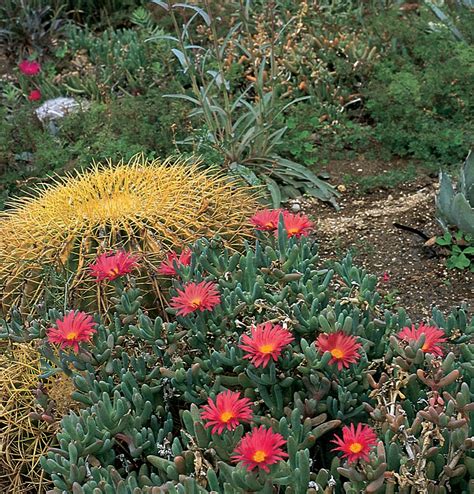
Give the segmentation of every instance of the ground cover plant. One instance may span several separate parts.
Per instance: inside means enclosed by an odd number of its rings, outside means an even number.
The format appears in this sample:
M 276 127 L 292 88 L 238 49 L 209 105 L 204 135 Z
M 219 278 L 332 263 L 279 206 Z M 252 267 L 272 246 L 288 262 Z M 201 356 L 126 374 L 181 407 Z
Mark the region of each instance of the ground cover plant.
M 471 413 L 472 345 L 469 341 L 474 327 L 461 309 L 446 317 L 435 311 L 429 324 L 410 320 L 402 309 L 396 314 L 387 311 L 375 289 L 376 278 L 353 266 L 350 255 L 329 269 L 318 267 L 317 246 L 309 236 L 313 225 L 305 216 L 277 211 L 259 211 L 251 220 L 263 234 L 242 253 L 232 253 L 216 240 L 197 242 L 188 263 L 175 258 L 169 295 L 172 320 L 151 319 L 140 308 L 140 291 L 117 263 L 115 311 L 111 324 L 80 312 L 51 310 L 48 315 L 25 326 L 17 315 L 14 324 L 3 321 L 3 336 L 20 341 L 35 341 L 46 360 L 48 374 L 64 372 L 72 377 L 75 387 L 73 397 L 82 407 L 63 418 L 57 444 L 42 460 L 43 469 L 51 475 L 55 492 L 238 492 L 314 492 L 325 489 L 334 492 L 448 492 L 449 487 L 467 493 L 472 467 Z

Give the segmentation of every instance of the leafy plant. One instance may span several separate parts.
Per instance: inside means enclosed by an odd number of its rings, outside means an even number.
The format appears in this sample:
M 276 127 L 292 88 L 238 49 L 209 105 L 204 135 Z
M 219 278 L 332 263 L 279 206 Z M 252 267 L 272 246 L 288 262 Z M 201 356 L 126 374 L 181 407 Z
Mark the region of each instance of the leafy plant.
M 197 151 L 207 146 L 215 149 L 222 154 L 224 165 L 253 185 L 263 182 L 270 191 L 274 205 L 279 206 L 284 199 L 303 192 L 335 205 L 336 190 L 302 165 L 276 155 L 276 148 L 282 140 L 287 128 L 277 126 L 279 116 L 294 104 L 306 98 L 294 99 L 282 107 L 277 105 L 278 90 L 275 84 L 275 68 L 274 45 L 279 34 L 274 32 L 269 45 L 262 47 L 262 52 L 269 51 L 268 62 L 265 56 L 258 67 L 258 74 L 254 83 L 249 85 L 238 94 L 233 94 L 225 71 L 224 54 L 231 37 L 236 35 L 246 24 L 242 21 L 235 24 L 222 44 L 218 44 L 217 24 L 206 1 L 205 10 L 190 4 L 154 1 L 170 14 L 175 30 L 174 41 L 178 48 L 172 49 L 185 75 L 189 76 L 192 94 L 173 94 L 168 97 L 180 98 L 190 102 L 196 107 L 191 116 L 199 118 L 200 126 L 204 126 L 207 135 L 200 143 L 193 137 L 184 142 L 193 143 Z M 213 44 L 207 49 L 196 45 L 191 38 L 190 30 L 193 22 L 201 19 L 212 33 Z M 178 11 L 184 9 L 194 14 L 181 29 L 177 15 Z M 269 74 L 269 88 L 265 82 L 267 70 Z
M 474 272 L 474 236 L 467 234 L 465 235 L 459 231 L 453 235 L 449 232 L 447 232 L 441 237 L 436 237 L 436 243 L 450 250 L 450 256 L 446 262 L 446 266 L 450 269 L 458 269 L 462 270 L 466 269 Z
M 63 34 L 65 26 L 65 13 L 63 4 L 59 4 L 55 7 L 51 7 L 49 3 L 38 0 L 29 1 L 23 0 L 4 0 L 0 5 L 0 40 L 9 54 L 20 54 L 24 56 L 33 52 L 40 55 L 47 52 L 51 53 L 52 48 Z

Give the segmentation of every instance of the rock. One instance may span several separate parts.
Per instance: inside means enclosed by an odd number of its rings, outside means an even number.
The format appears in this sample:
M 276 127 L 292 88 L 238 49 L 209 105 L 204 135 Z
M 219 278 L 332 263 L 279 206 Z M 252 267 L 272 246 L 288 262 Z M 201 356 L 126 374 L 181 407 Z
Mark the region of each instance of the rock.
M 34 111 L 39 120 L 43 123 L 53 120 L 59 119 L 71 113 L 81 109 L 81 104 L 72 98 L 66 97 L 58 97 L 60 98 L 50 99 L 46 101 Z

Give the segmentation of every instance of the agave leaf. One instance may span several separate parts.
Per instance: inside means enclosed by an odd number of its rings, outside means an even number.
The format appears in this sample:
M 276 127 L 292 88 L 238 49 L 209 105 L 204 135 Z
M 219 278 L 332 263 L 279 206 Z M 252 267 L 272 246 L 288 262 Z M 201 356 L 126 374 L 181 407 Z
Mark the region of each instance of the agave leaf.
M 460 190 L 465 196 L 471 207 L 474 207 L 474 153 L 471 149 L 466 159 L 461 173 L 460 184 Z
M 280 189 L 277 183 L 271 178 L 263 174 L 262 179 L 263 177 L 266 183 L 272 199 L 272 204 L 275 209 L 279 208 L 281 204 L 282 200 L 281 193 Z
M 465 233 L 474 234 L 474 210 L 469 204 L 467 200 L 462 193 L 458 193 L 454 198 L 452 205 L 452 212 L 455 220 L 454 224 L 459 227 L 459 229 Z
M 437 211 L 440 218 L 444 223 L 451 224 L 455 224 L 455 220 L 451 213 L 452 209 L 452 204 L 454 197 L 454 191 L 451 180 L 448 175 L 441 171 L 440 176 L 440 185 L 439 192 L 436 198 Z

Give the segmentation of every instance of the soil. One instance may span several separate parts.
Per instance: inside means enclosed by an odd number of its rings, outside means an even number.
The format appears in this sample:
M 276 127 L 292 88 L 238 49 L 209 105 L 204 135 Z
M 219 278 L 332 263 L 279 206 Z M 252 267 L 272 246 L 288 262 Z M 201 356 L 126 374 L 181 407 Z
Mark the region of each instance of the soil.
M 303 203 L 301 208 L 315 219 L 322 259 L 341 259 L 348 250 L 352 251 L 354 263 L 379 277 L 378 291 L 384 296 L 384 303 L 394 308 L 404 307 L 413 321 L 429 319 L 433 307 L 437 306 L 445 314 L 466 303 L 472 316 L 474 305 L 474 274 L 466 270 L 448 270 L 445 266 L 447 251 L 436 245 L 428 247 L 425 239 L 444 234 L 435 217 L 435 194 L 438 187 L 438 177 L 419 175 L 413 182 L 399 184 L 393 189 L 376 189 L 372 193 L 361 195 L 356 185 L 347 186 L 339 185 L 342 190 L 339 211 L 324 203 Z M 361 176 L 382 174 L 405 165 L 399 161 L 391 163 L 372 161 L 368 162 L 362 158 L 351 161 L 329 163 L 325 170 L 330 176 L 330 183 L 341 184 L 346 175 Z M 424 237 L 393 225 L 403 225 L 419 230 Z

